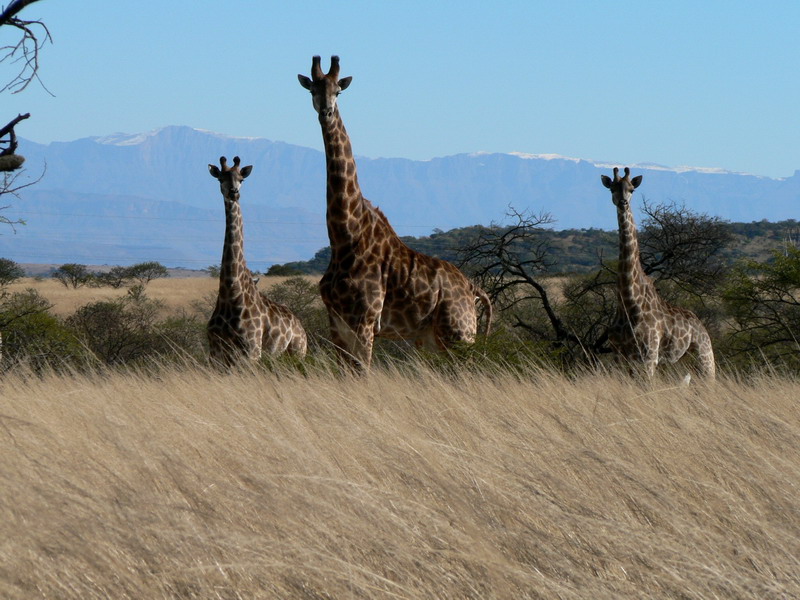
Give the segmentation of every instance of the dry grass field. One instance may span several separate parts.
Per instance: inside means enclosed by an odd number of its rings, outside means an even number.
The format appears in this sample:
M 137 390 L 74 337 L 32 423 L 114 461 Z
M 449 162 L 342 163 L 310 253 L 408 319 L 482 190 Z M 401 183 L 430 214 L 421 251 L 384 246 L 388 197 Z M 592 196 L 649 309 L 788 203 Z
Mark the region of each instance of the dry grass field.
M 426 598 L 616 598 L 800 598 L 800 382 L 776 378 L 677 388 L 659 382 L 646 387 L 610 376 L 590 375 L 569 379 L 537 371 L 522 379 L 506 374 L 447 377 L 408 363 L 399 370 L 377 370 L 365 378 L 336 377 L 326 372 L 246 372 L 223 376 L 194 366 L 149 372 L 29 376 L 11 372 L 0 383 L 0 598 L 51 598 Z
M 67 288 L 57 280 L 49 278 L 23 278 L 5 287 L 10 293 L 22 291 L 28 288 L 34 288 L 53 304 L 53 314 L 63 317 L 69 316 L 82 306 L 91 302 L 111 300 L 125 296 L 128 288 L 114 289 L 110 287 L 91 287 Z M 219 280 L 211 277 L 185 277 L 177 278 L 170 277 L 153 280 L 146 285 L 146 293 L 153 299 L 163 302 L 165 312 L 172 312 L 189 307 L 194 301 L 201 301 L 209 295 L 216 297 Z M 259 283 L 259 288 L 265 290 L 286 280 L 286 277 L 262 277 Z M 309 278 L 316 282 L 319 278 Z

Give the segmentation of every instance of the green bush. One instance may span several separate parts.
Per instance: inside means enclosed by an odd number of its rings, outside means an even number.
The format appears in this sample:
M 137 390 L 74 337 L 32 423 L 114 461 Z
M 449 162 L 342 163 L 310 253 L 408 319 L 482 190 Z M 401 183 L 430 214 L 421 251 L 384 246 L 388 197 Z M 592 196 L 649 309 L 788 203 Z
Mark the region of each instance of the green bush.
M 266 295 L 272 300 L 286 306 L 300 319 L 308 336 L 309 345 L 314 347 L 318 346 L 321 340 L 329 338 L 329 322 L 326 310 L 320 296 L 318 284 L 308 281 L 304 276 L 293 276 L 281 283 L 271 287 Z
M 27 290 L 4 296 L 0 305 L 0 325 L 3 337 L 3 361 L 5 365 L 26 364 L 37 370 L 46 366 L 56 368 L 66 365 L 82 363 L 87 356 L 82 345 L 78 339 L 62 321 L 50 313 L 52 305 L 34 289 Z
M 166 267 L 158 262 L 152 261 L 135 264 L 126 268 L 127 273 L 129 278 L 137 281 L 140 285 L 144 286 L 152 280 L 158 278 L 168 277 L 168 271 Z
M 93 276 L 85 265 L 74 263 L 68 263 L 62 265 L 52 272 L 51 276 L 59 281 L 66 287 L 72 287 L 76 289 L 88 283 L 92 280 Z
M 163 304 L 146 296 L 143 285 L 137 284 L 130 289 L 127 296 L 115 300 L 90 303 L 80 308 L 66 320 L 66 324 L 99 362 L 109 365 L 143 364 L 152 359 L 165 360 L 204 360 L 207 355 L 204 319 L 197 315 L 184 312 L 162 318 Z
M 266 271 L 265 276 L 292 276 L 301 275 L 302 271 L 294 267 L 288 265 L 274 264 Z
M 0 286 L 5 286 L 25 276 L 25 270 L 17 263 L 10 259 L 4 258 L 0 258 Z
M 146 286 L 152 279 L 166 277 L 168 276 L 168 271 L 166 267 L 157 262 L 152 261 L 150 262 L 145 262 L 126 267 L 120 266 L 114 266 L 108 272 L 91 274 L 88 283 L 97 287 L 108 286 L 118 289 L 134 281 L 141 286 Z
M 800 280 L 800 248 L 789 246 L 783 251 L 774 251 L 770 260 L 763 262 L 748 260 L 740 262 L 734 270 L 723 293 L 723 302 L 729 318 L 729 333 L 723 345 L 723 349 L 735 365 L 741 368 L 763 367 L 765 362 L 774 367 L 783 368 L 795 373 L 800 369 Z
M 89 283 L 90 285 L 98 287 L 108 286 L 117 289 L 123 287 L 130 279 L 129 267 L 113 266 L 108 272 L 102 273 L 95 273 Z

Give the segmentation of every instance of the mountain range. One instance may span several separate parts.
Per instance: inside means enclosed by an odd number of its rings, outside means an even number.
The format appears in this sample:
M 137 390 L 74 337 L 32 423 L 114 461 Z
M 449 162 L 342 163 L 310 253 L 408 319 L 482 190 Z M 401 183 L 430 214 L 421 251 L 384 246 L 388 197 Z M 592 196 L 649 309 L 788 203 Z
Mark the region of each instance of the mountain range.
M 119 134 L 44 145 L 21 139 L 19 150 L 26 158 L 24 178 L 42 180 L 20 191 L 19 198 L 4 197 L 2 217 L 26 220 L 26 225 L 0 231 L 0 255 L 22 263 L 130 264 L 154 259 L 168 266 L 200 269 L 219 262 L 224 231 L 224 210 L 217 182 L 208 174 L 207 163 L 217 163 L 220 156 L 240 155 L 244 164 L 254 164 L 253 173 L 244 185 L 241 200 L 245 224 L 245 247 L 250 268 L 260 271 L 275 263 L 307 259 L 328 243 L 325 225 L 325 161 L 322 151 L 259 138 L 233 137 L 183 126 L 171 126 L 143 134 Z M 476 153 L 423 160 L 357 157 L 359 181 L 364 195 L 383 210 L 400 235 L 424 236 L 435 230 L 504 221 L 507 209 L 551 214 L 556 229 L 616 229 L 616 219 L 610 196 L 600 183 L 600 175 L 623 165 L 551 155 Z M 797 218 L 800 205 L 800 170 L 785 178 L 771 178 L 720 170 L 685 167 L 675 168 L 646 163 L 631 166 L 632 171 L 645 177 L 636 197 L 652 203 L 675 202 L 697 212 L 743 222 Z

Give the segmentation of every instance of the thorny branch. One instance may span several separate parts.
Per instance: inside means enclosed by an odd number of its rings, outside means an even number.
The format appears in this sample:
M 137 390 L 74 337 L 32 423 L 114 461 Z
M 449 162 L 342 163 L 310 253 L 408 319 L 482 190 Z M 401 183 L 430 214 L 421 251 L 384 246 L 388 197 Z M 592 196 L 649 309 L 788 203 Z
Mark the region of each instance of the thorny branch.
M 38 20 L 23 20 L 16 16 L 22 9 L 38 0 L 15 0 L 8 5 L 0 15 L 0 27 L 7 25 L 18 29 L 22 35 L 17 44 L 10 44 L 0 47 L 0 63 L 7 60 L 20 65 L 19 71 L 4 87 L 0 88 L 0 93 L 7 91 L 18 93 L 24 90 L 35 78 L 47 90 L 38 77 L 39 63 L 39 53 L 46 42 L 53 42 L 49 30 L 43 22 Z

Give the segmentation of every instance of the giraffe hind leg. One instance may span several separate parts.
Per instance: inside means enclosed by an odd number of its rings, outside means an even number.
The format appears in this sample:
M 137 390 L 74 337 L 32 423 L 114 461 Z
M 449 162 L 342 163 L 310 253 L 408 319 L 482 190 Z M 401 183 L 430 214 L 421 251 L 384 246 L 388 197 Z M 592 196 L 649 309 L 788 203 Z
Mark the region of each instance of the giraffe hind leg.
M 290 355 L 302 358 L 306 356 L 308 343 L 305 331 L 296 332 L 292 335 L 287 351 Z
M 699 344 L 696 345 L 695 352 L 700 368 L 701 375 L 708 380 L 714 380 L 716 375 L 715 359 L 712 346 L 711 345 L 710 337 L 706 334 Z

